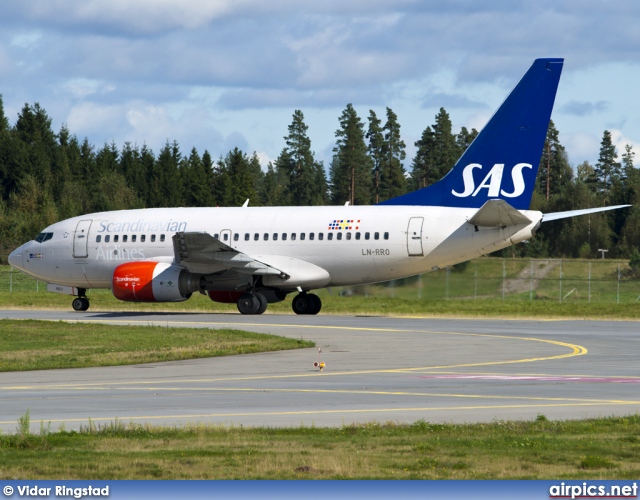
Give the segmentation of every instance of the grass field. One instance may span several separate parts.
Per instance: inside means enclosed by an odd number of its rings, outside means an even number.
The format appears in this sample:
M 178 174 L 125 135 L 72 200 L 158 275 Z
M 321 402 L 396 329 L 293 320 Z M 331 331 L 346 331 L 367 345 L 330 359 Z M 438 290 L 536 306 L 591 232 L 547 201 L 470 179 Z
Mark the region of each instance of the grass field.
M 228 329 L 217 329 L 171 328 L 148 326 L 111 325 L 14 320 L 0 320 L 0 371 L 12 371 L 122 365 L 189 359 L 313 347 L 314 343 L 309 341 Z
M 640 416 L 575 421 L 551 422 L 541 415 L 534 422 L 496 422 L 489 424 L 462 425 L 430 424 L 421 420 L 412 425 L 382 424 L 377 423 L 331 428 L 302 427 L 285 429 L 200 426 L 181 428 L 160 428 L 116 422 L 99 428 L 89 422 L 80 432 L 51 432 L 44 423 L 38 435 L 28 434 L 28 414 L 19 421 L 15 434 L 0 435 L 0 478 L 42 479 L 51 478 L 80 479 L 637 479 L 640 475 Z

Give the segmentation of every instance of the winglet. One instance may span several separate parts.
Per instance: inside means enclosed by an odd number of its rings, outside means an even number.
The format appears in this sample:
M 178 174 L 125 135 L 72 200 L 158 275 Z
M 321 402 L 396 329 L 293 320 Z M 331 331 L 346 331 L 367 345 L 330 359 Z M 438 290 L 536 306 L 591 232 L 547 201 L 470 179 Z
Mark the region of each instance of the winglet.
M 411 205 L 480 208 L 490 199 L 503 199 L 516 209 L 528 209 L 530 204 L 563 63 L 563 59 L 547 58 L 536 60 L 504 102 L 447 175 L 434 185 L 380 203 L 390 205 Z

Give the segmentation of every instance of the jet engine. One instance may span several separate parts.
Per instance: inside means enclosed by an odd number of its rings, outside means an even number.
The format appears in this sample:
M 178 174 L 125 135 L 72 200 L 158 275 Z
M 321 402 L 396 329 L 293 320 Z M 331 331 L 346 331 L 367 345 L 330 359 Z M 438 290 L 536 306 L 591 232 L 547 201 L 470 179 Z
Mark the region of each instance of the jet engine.
M 137 302 L 175 302 L 187 300 L 194 291 L 200 290 L 201 276 L 190 273 L 182 267 L 161 262 L 139 261 L 125 263 L 118 266 L 114 271 L 112 279 L 112 292 L 118 300 Z

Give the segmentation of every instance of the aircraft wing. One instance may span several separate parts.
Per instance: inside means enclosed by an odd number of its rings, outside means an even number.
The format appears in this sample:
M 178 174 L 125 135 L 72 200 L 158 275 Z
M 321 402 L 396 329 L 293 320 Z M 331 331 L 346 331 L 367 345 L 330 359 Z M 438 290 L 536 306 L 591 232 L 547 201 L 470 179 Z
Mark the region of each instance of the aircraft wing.
M 275 275 L 283 278 L 287 277 L 286 273 L 268 264 L 259 261 L 246 254 L 236 250 L 205 232 L 178 232 L 173 237 L 174 254 L 176 263 L 195 273 L 212 273 L 226 269 L 235 271 L 243 274 L 260 275 Z
M 543 214 L 542 222 L 546 222 L 560 219 L 572 217 L 594 213 L 622 208 L 626 207 L 630 207 L 632 205 L 618 205 L 616 206 L 602 207 L 596 208 L 584 209 L 559 212 Z
M 504 227 L 522 224 L 528 224 L 532 222 L 529 218 L 503 200 L 497 199 L 491 199 L 484 203 L 482 207 L 467 221 L 475 226 L 488 227 Z

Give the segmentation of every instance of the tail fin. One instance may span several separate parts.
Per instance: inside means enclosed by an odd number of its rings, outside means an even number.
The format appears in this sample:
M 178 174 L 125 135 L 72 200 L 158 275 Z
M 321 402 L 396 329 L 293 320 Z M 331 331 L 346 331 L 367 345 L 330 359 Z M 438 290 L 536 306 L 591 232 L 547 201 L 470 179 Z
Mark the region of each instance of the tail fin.
M 490 199 L 503 199 L 516 209 L 528 209 L 531 199 L 564 59 L 549 58 L 536 60 L 511 93 L 448 174 L 435 184 L 381 203 L 389 205 L 413 205 L 479 208 Z

